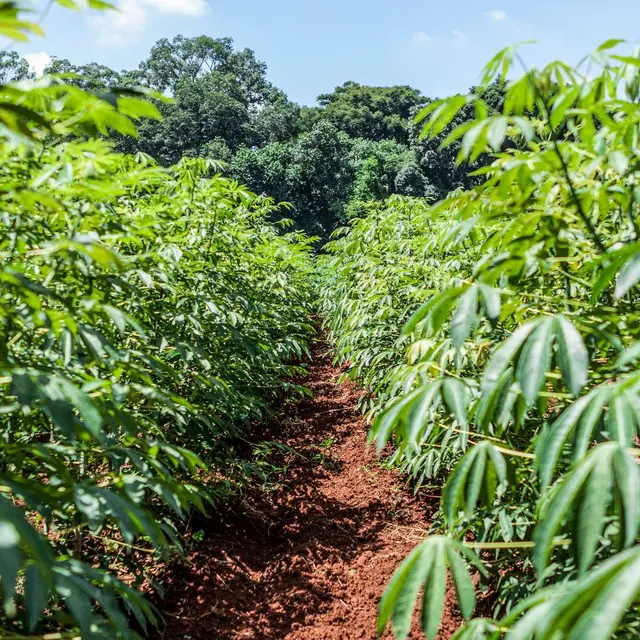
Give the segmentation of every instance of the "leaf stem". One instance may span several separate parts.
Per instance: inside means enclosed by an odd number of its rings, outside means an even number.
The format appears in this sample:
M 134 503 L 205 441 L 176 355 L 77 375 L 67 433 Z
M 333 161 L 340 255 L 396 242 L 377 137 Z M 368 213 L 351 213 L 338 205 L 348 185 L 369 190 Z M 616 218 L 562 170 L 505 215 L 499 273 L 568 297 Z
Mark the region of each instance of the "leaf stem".
M 499 542 L 471 542 L 463 541 L 462 543 L 465 547 L 473 549 L 483 549 L 487 550 L 496 549 L 525 548 L 532 548 L 536 546 L 534 541 Z M 565 538 L 553 540 L 553 546 L 563 546 L 571 543 L 571 539 Z

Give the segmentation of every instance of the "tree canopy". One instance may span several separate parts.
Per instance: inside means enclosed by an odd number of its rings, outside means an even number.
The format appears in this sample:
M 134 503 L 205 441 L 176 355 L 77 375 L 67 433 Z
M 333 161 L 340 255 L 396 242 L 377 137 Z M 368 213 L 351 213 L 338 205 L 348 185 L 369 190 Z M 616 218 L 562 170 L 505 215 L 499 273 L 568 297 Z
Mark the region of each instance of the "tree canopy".
M 426 100 L 418 90 L 408 86 L 379 87 L 363 85 L 349 81 L 338 87 L 333 92 L 319 95 L 317 117 L 328 120 L 338 128 L 353 137 L 374 140 L 390 139 L 402 143 L 408 143 L 410 134 L 410 119 L 418 106 L 424 104 Z
M 142 151 L 167 167 L 185 156 L 224 161 L 227 173 L 257 191 L 292 204 L 291 215 L 299 227 L 326 239 L 335 227 L 366 212 L 366 203 L 394 195 L 440 197 L 457 188 L 469 188 L 480 181 L 469 177 L 470 169 L 476 169 L 486 160 L 479 157 L 471 167 L 456 164 L 460 143 L 442 148 L 442 142 L 454 128 L 475 117 L 471 106 L 464 107 L 437 137 L 422 140 L 412 118 L 422 107 L 435 101 L 411 86 L 378 87 L 347 81 L 330 92 L 319 95 L 315 106 L 299 106 L 268 80 L 266 66 L 251 49 L 235 49 L 232 38 L 178 37 L 158 40 L 137 69 L 116 71 L 96 62 L 77 66 L 65 59 L 53 59 L 44 72 L 64 75 L 66 81 L 83 89 L 98 93 L 124 87 L 142 87 L 155 92 L 154 103 L 163 119 L 145 119 L 139 124 L 137 139 L 110 133 L 120 151 L 131 153 Z M 28 72 L 28 64 L 18 56 L 4 57 L 4 73 L 16 78 Z M 499 106 L 502 90 L 496 86 L 482 89 L 491 93 L 485 102 Z

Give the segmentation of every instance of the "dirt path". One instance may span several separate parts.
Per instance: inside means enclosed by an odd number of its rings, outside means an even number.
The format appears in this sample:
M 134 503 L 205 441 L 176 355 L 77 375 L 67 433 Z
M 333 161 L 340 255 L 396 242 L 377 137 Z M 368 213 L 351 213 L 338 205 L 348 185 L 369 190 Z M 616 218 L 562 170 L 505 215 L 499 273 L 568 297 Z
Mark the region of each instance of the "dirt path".
M 162 636 L 166 640 L 331 640 L 374 639 L 377 604 L 387 581 L 403 557 L 416 544 L 433 507 L 415 502 L 395 472 L 380 468 L 374 452 L 366 450 L 366 426 L 356 406 L 358 395 L 351 384 L 335 384 L 340 371 L 332 366 L 326 354 L 319 353 L 305 383 L 313 390 L 313 398 L 284 409 L 277 423 L 269 426 L 263 438 L 286 443 L 303 456 L 286 456 L 287 469 L 276 490 L 248 497 L 238 509 L 213 517 L 203 541 L 181 566 L 171 571 L 163 613 L 168 624 Z M 457 626 L 455 618 L 447 615 L 440 636 L 448 639 Z

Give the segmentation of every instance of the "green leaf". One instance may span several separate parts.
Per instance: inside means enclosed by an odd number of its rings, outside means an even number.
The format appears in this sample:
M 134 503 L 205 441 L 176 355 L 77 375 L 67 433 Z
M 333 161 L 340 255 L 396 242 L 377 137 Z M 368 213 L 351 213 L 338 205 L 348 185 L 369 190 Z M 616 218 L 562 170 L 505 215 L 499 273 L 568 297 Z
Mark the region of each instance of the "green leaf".
M 486 570 L 476 555 L 455 540 L 440 536 L 429 536 L 409 554 L 395 572 L 387 586 L 380 602 L 377 628 L 378 636 L 383 634 L 389 621 L 393 620 L 394 637 L 403 639 L 407 637 L 411 628 L 412 615 L 420 588 L 424 588 L 422 601 L 421 622 L 424 631 L 428 638 L 435 637 L 441 622 L 446 592 L 446 571 L 449 564 L 461 611 L 466 618 L 472 615 L 475 604 L 475 596 L 473 582 L 465 561 L 471 562 L 483 575 L 487 575 Z
M 471 285 L 467 290 L 460 298 L 460 302 L 452 318 L 450 328 L 453 345 L 458 348 L 461 347 L 469 335 L 473 327 L 476 323 L 476 313 L 478 293 L 477 287 Z
M 458 507 L 461 502 L 465 483 L 474 463 L 479 450 L 475 446 L 457 463 L 453 471 L 450 475 L 443 489 L 441 503 L 441 507 L 444 514 L 449 523 L 453 523 L 457 518 Z
M 444 608 L 444 601 L 446 593 L 446 548 L 439 538 L 437 539 L 432 552 L 434 555 L 432 562 L 431 570 L 428 575 L 424 590 L 421 617 L 421 625 L 428 640 L 433 640 L 437 635 L 440 625 Z
M 395 600 L 392 616 L 392 625 L 394 636 L 397 640 L 404 640 L 410 634 L 413 614 L 420 589 L 431 570 L 432 558 L 424 558 L 424 554 L 420 554 L 408 573 L 406 574 L 402 587 Z
M 578 495 L 582 489 L 596 461 L 607 455 L 607 450 L 601 445 L 589 456 L 579 464 L 566 476 L 544 512 L 540 516 L 533 535 L 535 545 L 533 553 L 533 561 L 538 575 L 542 575 L 551 554 L 553 539 L 572 505 L 576 503 Z
M 618 449 L 613 456 L 614 491 L 620 506 L 621 536 L 621 549 L 633 545 L 640 529 L 640 475 L 637 462 L 623 451 Z
M 479 499 L 487 506 L 491 506 L 498 492 L 503 492 L 507 486 L 507 467 L 503 455 L 489 442 L 485 441 L 473 446 L 455 466 L 446 483 L 442 493 L 441 508 L 449 524 L 453 524 L 457 519 L 458 511 L 462 506 L 468 520 L 472 519 L 474 510 Z
M 615 440 L 627 447 L 631 447 L 636 430 L 636 412 L 634 407 L 624 392 L 615 394 L 612 399 L 609 409 L 606 415 L 606 423 L 611 439 Z
M 577 513 L 575 539 L 576 553 L 579 571 L 583 573 L 587 570 L 593 561 L 600 536 L 603 521 L 609 499 L 611 480 L 610 468 L 601 464 L 594 466 L 584 486 L 582 499 L 577 506 Z
M 535 545 L 533 555 L 534 565 L 539 575 L 543 573 L 551 552 L 553 539 L 565 519 L 571 521 L 570 514 L 574 509 L 578 515 L 573 528 L 573 541 L 580 569 L 584 572 L 593 560 L 595 548 L 605 526 L 605 512 L 612 503 L 612 496 L 609 488 L 613 482 L 614 494 L 619 498 L 612 504 L 623 525 L 625 545 L 636 537 L 640 526 L 638 518 L 638 484 L 639 480 L 637 466 L 633 470 L 627 461 L 628 455 L 618 442 L 611 442 L 597 446 L 564 477 L 548 503 L 543 507 L 533 535 Z M 626 477 L 621 476 L 624 469 Z
M 542 486 L 546 488 L 551 482 L 552 476 L 560 457 L 562 449 L 571 433 L 575 430 L 577 424 L 585 409 L 594 398 L 590 395 L 580 398 L 561 413 L 557 420 L 544 432 L 538 443 L 536 454 L 536 463 L 538 467 Z
M 629 292 L 632 288 L 640 282 L 640 255 L 636 255 L 630 260 L 626 262 L 620 271 L 616 281 L 615 292 L 615 297 L 619 299 Z
M 25 598 L 25 604 L 27 611 L 29 633 L 33 633 L 36 630 L 37 624 L 42 614 L 48 603 L 49 595 L 51 584 L 49 573 L 43 568 L 36 564 L 31 564 L 26 567 Z
M 508 122 L 508 118 L 504 117 L 495 117 L 489 126 L 487 135 L 487 139 L 490 146 L 496 152 L 500 150 L 504 141 Z
M 459 426 L 463 429 L 468 428 L 467 413 L 467 393 L 465 384 L 460 380 L 454 378 L 446 377 L 442 385 L 442 391 L 445 402 L 455 418 Z
M 612 168 L 618 173 L 622 175 L 626 173 L 629 167 L 629 159 L 626 153 L 622 151 L 612 151 L 609 155 L 609 162 Z
M 528 406 L 533 406 L 543 386 L 546 374 L 550 366 L 552 347 L 554 319 L 545 317 L 537 326 L 527 340 L 521 352 L 516 370 L 516 378 L 519 383 Z
M 518 327 L 507 340 L 502 343 L 493 355 L 486 368 L 482 380 L 482 389 L 483 393 L 491 390 L 531 332 L 537 327 L 540 321 L 537 320 Z
M 607 40 L 598 47 L 597 50 L 599 52 L 608 50 L 617 46 L 622 43 L 627 42 L 623 39 L 612 38 Z
M 589 358 L 581 336 L 572 323 L 562 316 L 556 316 L 555 321 L 555 333 L 558 352 L 558 364 L 568 388 L 574 396 L 578 395 L 587 381 Z
M 494 324 L 500 317 L 501 301 L 500 294 L 497 290 L 484 284 L 480 283 L 478 287 L 482 297 L 487 318 Z
M 559 95 L 554 104 L 550 119 L 550 124 L 553 129 L 556 129 L 563 120 L 568 109 L 573 106 L 579 94 L 579 86 L 574 86 L 569 88 L 566 92 L 559 94 Z
M 588 396 L 589 399 L 582 413 L 577 426 L 574 438 L 572 457 L 574 463 L 581 459 L 586 453 L 593 439 L 594 432 L 601 422 L 605 411 L 605 404 L 610 399 L 611 393 L 611 389 L 606 387 L 595 388 Z
M 640 358 L 640 340 L 631 345 L 621 353 L 616 362 L 616 367 L 620 368 L 624 367 L 632 362 L 634 362 Z
M 631 550 L 636 552 L 629 557 L 628 564 L 622 567 L 613 578 L 596 590 L 591 588 L 598 595 L 589 606 L 583 609 L 579 622 L 573 628 L 571 634 L 567 636 L 571 640 L 606 640 L 612 636 L 618 627 L 623 616 L 630 608 L 640 593 L 640 559 L 637 548 Z
M 468 620 L 473 614 L 475 607 L 476 600 L 475 591 L 471 575 L 465 563 L 453 548 L 449 547 L 447 551 L 448 562 L 451 569 L 451 572 L 458 599 L 460 610 L 464 619 Z
M 418 438 L 423 428 L 428 422 L 430 411 L 434 405 L 434 401 L 441 388 L 440 382 L 437 382 L 422 389 L 422 391 L 411 404 L 410 410 L 406 414 L 406 431 L 405 436 L 408 443 L 417 447 Z
M 10 611 L 9 607 L 15 593 L 17 576 L 22 562 L 22 554 L 20 548 L 20 535 L 15 523 L 7 517 L 8 514 L 0 516 L 0 578 L 4 592 L 5 606 L 5 612 Z
M 410 580 L 415 577 L 415 568 L 417 564 L 424 561 L 422 557 L 423 550 L 423 546 L 418 546 L 413 550 L 395 571 L 384 592 L 379 604 L 377 624 L 377 631 L 378 635 L 382 635 L 387 627 L 388 622 L 392 619 L 398 599 L 404 588 L 405 582 L 408 578 Z M 402 607 L 406 606 L 406 599 L 403 598 Z

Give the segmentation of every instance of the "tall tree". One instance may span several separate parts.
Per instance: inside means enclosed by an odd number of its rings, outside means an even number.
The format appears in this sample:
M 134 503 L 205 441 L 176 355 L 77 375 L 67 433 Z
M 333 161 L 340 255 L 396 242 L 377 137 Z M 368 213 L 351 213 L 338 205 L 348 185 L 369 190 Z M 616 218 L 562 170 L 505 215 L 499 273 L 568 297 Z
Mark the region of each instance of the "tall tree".
M 278 200 L 289 202 L 295 207 L 291 215 L 301 227 L 313 234 L 326 238 L 343 214 L 344 206 L 349 194 L 354 173 L 349 157 L 353 142 L 345 133 L 339 131 L 330 123 L 320 122 L 310 131 L 299 136 L 296 140 L 286 143 L 271 143 L 260 149 L 242 148 L 236 155 L 231 167 L 232 174 L 255 190 L 269 194 Z
M 350 81 L 338 87 L 331 93 L 318 96 L 319 107 L 304 115 L 307 120 L 325 119 L 352 137 L 374 140 L 388 139 L 407 144 L 409 139 L 410 125 L 409 119 L 418 106 L 424 104 L 426 100 L 419 91 L 408 86 L 379 87 L 363 85 Z
M 266 78 L 266 65 L 256 59 L 254 52 L 248 49 L 238 51 L 233 48 L 233 40 L 229 38 L 216 39 L 206 36 L 191 38 L 178 36 L 171 41 L 163 38 L 155 44 L 148 58 L 140 64 L 139 76 L 146 85 L 173 98 L 173 103 L 159 105 L 164 122 L 147 122 L 140 127 L 141 137 L 139 147 L 165 164 L 171 164 L 184 155 L 210 155 L 212 148 L 211 143 L 214 139 L 223 140 L 227 148 L 233 151 L 243 144 L 251 146 L 263 145 L 272 141 L 285 140 L 298 133 L 298 107 L 288 101 L 284 93 L 272 85 Z
M 121 85 L 123 82 L 123 74 L 126 72 L 119 73 L 106 66 L 94 62 L 83 65 L 74 65 L 67 59 L 54 57 L 44 70 L 44 74 L 67 74 L 66 82 L 80 87 L 85 90 L 92 91 L 97 91 Z
M 5 83 L 13 81 L 20 80 L 30 77 L 31 74 L 28 62 L 15 51 L 0 51 L 0 83 Z
M 255 108 L 269 101 L 275 89 L 266 79 L 266 64 L 257 60 L 253 51 L 249 49 L 235 51 L 232 38 L 212 38 L 208 36 L 189 38 L 180 35 L 171 40 L 161 39 L 152 47 L 149 57 L 139 65 L 148 86 L 169 95 L 176 95 L 179 85 L 187 81 L 194 82 L 198 79 L 212 75 L 230 77 L 236 82 L 248 107 Z
M 241 90 L 234 78 L 226 75 L 213 72 L 198 78 L 186 76 L 175 85 L 174 102 L 160 104 L 159 108 L 163 118 L 161 122 L 147 121 L 140 126 L 140 139 L 137 144 L 139 149 L 153 156 L 163 164 L 173 164 L 183 156 L 202 156 L 203 147 L 216 138 L 222 138 L 231 149 L 236 149 L 245 139 L 245 128 L 249 121 L 247 105 Z

